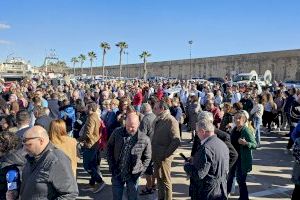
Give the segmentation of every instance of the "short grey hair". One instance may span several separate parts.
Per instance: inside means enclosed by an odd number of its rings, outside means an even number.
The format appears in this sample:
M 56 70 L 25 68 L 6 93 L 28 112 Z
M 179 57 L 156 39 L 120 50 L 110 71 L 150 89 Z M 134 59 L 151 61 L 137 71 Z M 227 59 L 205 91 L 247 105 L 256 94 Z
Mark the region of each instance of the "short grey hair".
M 212 113 L 205 111 L 201 111 L 203 112 L 199 113 L 197 123 L 197 128 L 200 129 L 200 128 L 205 130 L 206 131 L 212 132 L 216 129 L 215 128 L 213 124 L 213 117 Z
M 148 112 L 152 112 L 152 109 L 150 104 L 148 103 L 143 103 L 141 107 L 141 113 L 145 113 L 144 114 Z

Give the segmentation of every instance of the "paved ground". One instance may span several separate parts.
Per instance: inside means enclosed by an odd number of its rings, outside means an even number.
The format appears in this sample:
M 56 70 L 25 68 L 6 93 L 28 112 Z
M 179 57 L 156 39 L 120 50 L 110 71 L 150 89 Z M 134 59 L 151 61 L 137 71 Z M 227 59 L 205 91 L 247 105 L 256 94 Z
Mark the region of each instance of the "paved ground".
M 250 196 L 250 199 L 257 199 L 261 200 L 276 199 L 289 200 L 293 189 L 293 186 L 290 180 L 293 162 L 292 156 L 284 151 L 288 138 L 283 135 L 287 132 L 274 132 L 272 133 L 262 135 L 262 143 L 261 148 L 254 151 L 253 170 L 247 178 L 247 183 Z M 189 133 L 184 133 L 184 138 L 180 148 L 177 152 L 173 164 L 172 172 L 173 182 L 173 200 L 180 200 L 189 199 L 188 194 L 188 189 L 189 183 L 183 170 L 183 159 L 178 154 L 182 151 L 185 155 L 190 156 L 191 144 L 186 143 L 190 137 Z M 94 194 L 91 192 L 82 191 L 83 186 L 88 183 L 88 178 L 87 174 L 83 169 L 81 164 L 79 165 L 78 174 L 78 180 L 80 191 L 80 195 L 78 199 L 102 199 L 107 200 L 112 199 L 111 182 L 107 164 L 105 158 L 102 161 L 102 170 L 105 182 L 108 184 L 101 192 Z M 152 194 L 154 195 L 140 196 L 140 200 L 152 200 L 157 199 L 157 194 Z M 238 187 L 237 185 L 235 194 L 231 195 L 229 199 L 238 199 Z M 140 185 L 145 185 L 145 178 L 140 178 Z

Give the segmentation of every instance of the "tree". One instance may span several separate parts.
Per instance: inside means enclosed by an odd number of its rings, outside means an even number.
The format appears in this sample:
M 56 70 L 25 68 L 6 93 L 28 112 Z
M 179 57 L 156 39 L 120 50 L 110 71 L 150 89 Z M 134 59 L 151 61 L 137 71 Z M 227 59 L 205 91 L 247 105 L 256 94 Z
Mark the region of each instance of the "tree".
M 72 57 L 71 61 L 73 64 L 73 69 L 74 71 L 73 72 L 75 77 L 75 66 L 77 62 L 79 62 L 77 57 Z
M 121 80 L 122 74 L 122 58 L 123 50 L 127 48 L 128 48 L 128 44 L 125 42 L 120 42 L 115 45 L 120 48 L 120 53 L 119 51 L 120 56 L 119 61 L 119 67 L 120 65 L 119 70 L 119 77 Z
M 92 68 L 93 60 L 96 59 L 96 53 L 92 51 L 90 52 L 88 52 L 88 54 L 90 61 L 90 76 L 92 76 L 93 75 L 92 70 Z
M 149 52 L 145 51 L 143 51 L 141 55 L 139 55 L 141 59 L 143 59 L 144 64 L 143 73 L 143 77 L 146 82 L 147 76 L 147 65 L 146 67 L 147 63 L 147 58 L 151 56 L 151 54 Z
M 81 74 L 83 74 L 83 63 L 85 62 L 86 58 L 86 56 L 82 54 L 80 54 L 78 58 L 80 60 L 81 68 Z
M 102 59 L 102 78 L 104 78 L 105 74 L 105 70 L 104 66 L 105 62 L 105 56 L 107 52 L 107 50 L 109 50 L 111 48 L 109 44 L 110 43 L 104 42 L 103 41 L 100 45 L 100 46 L 103 50 L 102 55 L 103 56 Z

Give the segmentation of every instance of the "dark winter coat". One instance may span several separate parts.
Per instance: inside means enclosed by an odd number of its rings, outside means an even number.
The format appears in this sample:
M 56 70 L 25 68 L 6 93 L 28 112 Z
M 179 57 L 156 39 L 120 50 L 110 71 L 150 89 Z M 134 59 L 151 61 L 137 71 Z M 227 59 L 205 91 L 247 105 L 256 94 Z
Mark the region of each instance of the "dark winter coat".
M 49 99 L 48 102 L 48 107 L 50 111 L 49 117 L 51 117 L 53 119 L 59 119 L 59 103 L 57 99 Z
M 138 130 L 136 134 L 132 137 L 135 137 L 136 141 L 131 150 L 132 164 L 132 174 L 143 174 L 147 168 L 151 160 L 151 143 L 149 137 L 144 133 L 139 130 Z M 111 171 L 113 176 L 114 176 L 119 173 L 118 171 L 119 167 L 118 165 L 120 160 L 120 156 L 124 143 L 124 137 L 126 137 L 128 133 L 127 134 L 126 128 L 122 127 L 120 127 L 116 129 L 115 130 L 110 137 L 107 146 L 107 159 L 109 166 L 110 171 Z
M 188 104 L 187 109 L 185 110 L 187 110 L 186 114 L 187 114 L 189 120 L 188 123 L 189 128 L 190 126 L 191 131 L 196 130 L 196 123 L 198 118 L 198 114 L 202 111 L 201 106 L 196 102 L 194 103 Z
M 226 145 L 215 134 L 207 139 L 204 143 L 199 145 L 195 154 L 194 153 L 193 162 L 185 165 L 184 169 L 191 179 L 190 191 L 190 195 L 192 200 L 223 200 L 227 199 L 227 174 L 229 170 L 229 151 Z
M 117 120 L 117 115 L 118 109 L 114 109 L 114 110 L 109 111 L 107 114 L 105 119 L 104 120 L 106 127 L 107 127 L 108 137 L 110 137 L 110 136 L 114 130 L 116 128 L 120 126 L 120 124 Z
M 289 113 L 292 105 L 295 100 L 295 99 L 293 95 L 289 95 L 286 100 L 286 102 L 284 108 L 284 112 L 288 114 L 291 114 Z
M 220 126 L 220 130 L 225 131 L 227 131 L 226 126 L 230 123 L 232 123 L 233 119 L 233 118 L 232 114 L 228 113 L 225 113 L 221 121 Z
M 39 156 L 39 158 L 34 158 L 27 155 L 26 157 L 27 161 L 23 170 L 23 177 L 21 187 L 20 196 L 22 200 L 49 200 L 59 199 L 74 200 L 78 195 L 78 188 L 77 183 L 72 171 L 71 166 L 70 160 L 62 151 L 58 149 L 51 143 L 49 143 L 45 150 Z
M 170 112 L 173 117 L 180 123 L 182 122 L 181 117 L 182 119 L 183 112 L 180 106 L 175 106 L 177 107 L 172 106 L 174 107 L 170 107 Z
M 36 119 L 35 124 L 36 125 L 42 126 L 47 132 L 48 134 L 50 129 L 50 124 L 53 119 L 46 115 L 44 115 Z
M 150 139 L 151 140 L 153 136 L 154 130 L 154 121 L 156 117 L 156 116 L 153 112 L 145 114 L 140 124 L 140 125 L 139 129 L 141 130 L 141 132 L 147 133 L 146 134 Z
M 293 168 L 292 177 L 291 179 L 294 184 L 299 185 L 300 185 L 300 167 L 299 156 L 300 156 L 298 151 L 300 148 L 300 138 L 298 137 L 295 141 L 293 151 L 293 155 L 295 158 L 295 160 Z
M 229 170 L 234 165 L 238 157 L 238 153 L 237 152 L 231 143 L 230 135 L 226 132 L 222 131 L 218 129 L 215 129 L 215 133 L 219 139 L 221 139 L 226 145 L 229 151 Z M 191 156 L 194 156 L 195 152 L 196 153 L 198 146 L 199 144 L 200 146 L 200 139 L 197 137 L 195 137 L 194 142 L 192 147 L 192 151 Z
M 23 138 L 23 136 L 28 129 L 30 129 L 30 127 L 25 127 L 27 128 L 23 128 L 17 131 L 16 134 L 19 138 Z
M 291 122 L 296 124 L 297 123 L 300 121 L 300 103 L 298 101 L 294 101 L 291 106 L 290 112 L 290 116 Z M 295 125 L 294 126 L 295 128 Z

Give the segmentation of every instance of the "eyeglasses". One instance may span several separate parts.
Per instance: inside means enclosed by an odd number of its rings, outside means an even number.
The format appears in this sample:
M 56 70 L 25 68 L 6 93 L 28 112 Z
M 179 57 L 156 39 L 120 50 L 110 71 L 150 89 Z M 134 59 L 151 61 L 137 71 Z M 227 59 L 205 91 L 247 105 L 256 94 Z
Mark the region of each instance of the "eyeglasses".
M 32 137 L 30 138 L 23 138 L 22 141 L 23 145 L 24 144 L 30 140 L 37 139 L 41 139 L 41 137 Z

